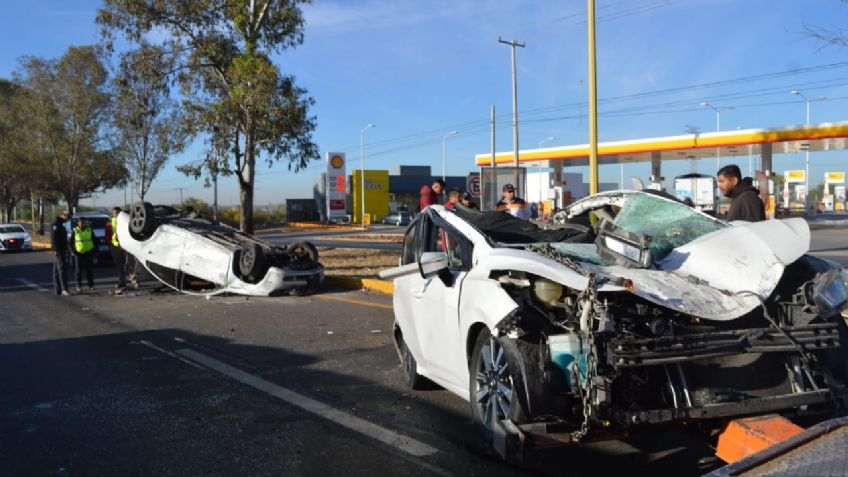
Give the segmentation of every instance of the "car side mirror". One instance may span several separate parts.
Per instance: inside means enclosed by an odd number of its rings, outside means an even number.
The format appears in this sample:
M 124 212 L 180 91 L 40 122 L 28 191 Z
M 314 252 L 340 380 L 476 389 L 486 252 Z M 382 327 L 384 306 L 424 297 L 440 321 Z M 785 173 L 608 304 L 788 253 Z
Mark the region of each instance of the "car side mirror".
M 421 256 L 418 262 L 419 266 L 419 272 L 424 279 L 429 279 L 436 276 L 443 282 L 446 287 L 452 286 L 454 282 L 454 278 L 449 268 L 449 260 L 447 254 L 440 252 L 424 252 Z

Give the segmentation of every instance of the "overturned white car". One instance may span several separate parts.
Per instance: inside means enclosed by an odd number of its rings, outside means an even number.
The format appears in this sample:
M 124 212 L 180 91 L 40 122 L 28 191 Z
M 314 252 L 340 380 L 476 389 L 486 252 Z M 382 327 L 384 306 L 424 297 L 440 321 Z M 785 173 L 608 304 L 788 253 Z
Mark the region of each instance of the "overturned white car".
M 848 360 L 845 346 L 848 329 L 840 313 L 848 304 L 848 275 L 839 265 L 807 255 L 810 232 L 803 218 L 728 225 L 670 198 L 646 192 L 621 191 L 599 194 L 577 202 L 556 217 L 553 227 L 545 230 L 504 213 L 471 211 L 460 206 L 453 212 L 433 205 L 407 228 L 400 266 L 380 274 L 394 280 L 395 341 L 408 384 L 416 389 L 425 377 L 470 401 L 472 416 L 488 436 L 521 436 L 512 442 L 532 442 L 531 436 L 545 436 L 563 442 L 612 438 L 644 426 L 697 421 L 709 427 L 740 416 L 777 412 L 789 415 L 844 412 Z
M 225 293 L 268 296 L 285 292 L 306 293 L 316 292 L 324 278 L 324 268 L 319 262 L 317 249 L 310 242 L 299 242 L 286 246 L 273 245 L 227 226 L 187 215 L 167 206 L 153 206 L 147 202 L 134 204 L 130 213 L 122 212 L 118 217 L 118 237 L 122 248 L 132 255 L 156 278 L 164 284 L 183 293 L 209 295 Z

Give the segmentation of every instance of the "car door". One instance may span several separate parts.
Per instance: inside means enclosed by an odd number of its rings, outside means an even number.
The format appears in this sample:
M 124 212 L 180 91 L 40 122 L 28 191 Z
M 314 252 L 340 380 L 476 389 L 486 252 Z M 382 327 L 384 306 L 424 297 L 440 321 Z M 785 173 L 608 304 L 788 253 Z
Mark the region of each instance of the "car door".
M 471 247 L 469 241 L 440 217 L 434 213 L 426 215 L 420 224 L 419 235 L 421 248 L 419 253 L 428 252 L 444 253 L 448 256 L 449 270 L 445 275 L 424 279 L 418 274 L 418 282 L 410 291 L 413 302 L 413 317 L 422 360 L 426 368 L 442 379 L 457 386 L 464 387 L 467 383 L 463 382 L 464 348 L 461 344 L 459 312 L 459 300 L 462 283 L 470 264 Z

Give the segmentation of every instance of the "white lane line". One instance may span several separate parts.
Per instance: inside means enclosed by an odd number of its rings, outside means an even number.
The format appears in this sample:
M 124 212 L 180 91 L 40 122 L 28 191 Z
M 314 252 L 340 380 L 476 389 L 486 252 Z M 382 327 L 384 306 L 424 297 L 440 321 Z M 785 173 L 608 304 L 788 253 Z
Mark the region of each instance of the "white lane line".
M 176 353 L 199 363 L 209 368 L 254 388 L 276 397 L 286 402 L 359 433 L 372 438 L 415 457 L 424 457 L 436 454 L 438 450 L 426 444 L 409 437 L 390 430 L 322 403 L 280 386 L 269 382 L 219 361 L 190 349 L 179 349 Z
M 198 369 L 206 369 L 194 362 L 180 356 L 174 353 L 157 346 L 150 342 L 145 340 L 131 342 L 131 344 L 141 344 L 182 362 Z
M 34 289 L 38 291 L 44 292 L 48 291 L 48 290 L 33 282 L 24 278 L 16 278 L 15 280 L 20 283 L 21 283 L 26 286 Z

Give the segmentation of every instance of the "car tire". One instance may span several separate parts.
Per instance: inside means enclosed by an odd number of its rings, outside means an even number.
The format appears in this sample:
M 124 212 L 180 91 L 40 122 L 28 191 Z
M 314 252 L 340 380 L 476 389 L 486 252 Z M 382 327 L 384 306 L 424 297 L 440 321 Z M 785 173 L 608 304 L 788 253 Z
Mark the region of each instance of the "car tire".
M 528 421 L 529 412 L 528 401 L 525 391 L 532 393 L 537 389 L 535 385 L 525 386 L 525 383 L 538 383 L 538 378 L 526 374 L 534 374 L 535 366 L 526 366 L 516 341 L 512 339 L 494 337 L 485 328 L 478 336 L 471 355 L 469 371 L 469 398 L 473 423 L 478 425 L 482 434 L 487 440 L 491 439 L 496 423 L 504 419 L 509 419 L 518 425 Z
M 238 255 L 238 269 L 241 274 L 243 279 L 249 283 L 257 283 L 265 274 L 267 270 L 267 266 L 264 253 L 262 247 L 255 243 L 243 246 Z
M 145 202 L 139 202 L 133 204 L 130 211 L 130 218 L 129 229 L 132 237 L 138 240 L 144 240 L 150 237 L 153 233 L 156 227 L 154 209 L 151 203 Z
M 404 377 L 404 381 L 409 388 L 415 390 L 419 390 L 427 388 L 431 384 L 429 380 L 417 372 L 417 362 L 408 347 L 399 331 L 398 332 L 398 350 Z
M 305 261 L 318 262 L 318 257 L 319 257 L 317 248 L 310 242 L 307 242 L 295 242 L 289 247 L 289 251 L 296 260 Z

